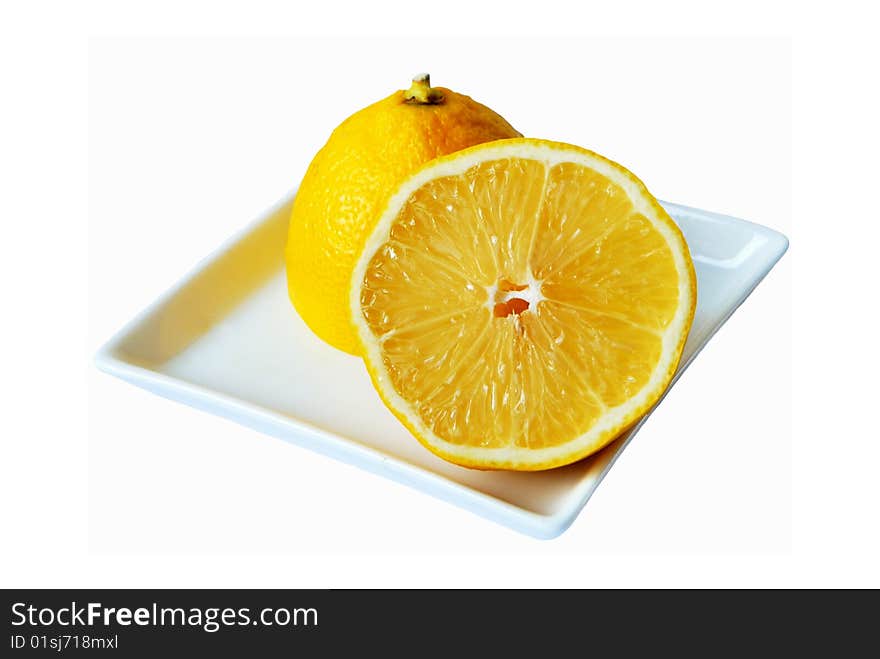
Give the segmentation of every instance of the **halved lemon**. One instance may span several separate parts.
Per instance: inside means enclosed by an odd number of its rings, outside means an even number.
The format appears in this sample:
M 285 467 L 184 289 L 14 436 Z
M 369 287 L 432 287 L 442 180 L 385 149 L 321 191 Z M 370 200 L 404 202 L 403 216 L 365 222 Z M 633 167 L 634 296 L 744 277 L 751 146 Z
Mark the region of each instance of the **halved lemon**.
M 641 182 L 625 168 L 587 150 L 564 144 L 520 138 L 487 143 L 434 160 L 407 180 L 392 197 L 367 242 L 353 273 L 350 302 L 352 319 L 373 384 L 388 407 L 424 446 L 443 458 L 464 466 L 488 469 L 542 470 L 574 462 L 602 448 L 643 415 L 660 397 L 674 374 L 693 318 L 697 285 L 688 247 L 679 229 Z

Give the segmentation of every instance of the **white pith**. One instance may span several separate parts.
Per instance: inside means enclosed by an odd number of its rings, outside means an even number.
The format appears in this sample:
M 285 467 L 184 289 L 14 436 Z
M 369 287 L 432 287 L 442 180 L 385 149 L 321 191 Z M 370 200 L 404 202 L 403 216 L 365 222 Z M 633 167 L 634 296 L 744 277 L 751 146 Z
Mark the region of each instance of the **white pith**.
M 404 417 L 422 439 L 441 453 L 466 463 L 490 465 L 535 465 L 553 463 L 575 453 L 584 454 L 608 442 L 608 430 L 618 430 L 634 410 L 643 408 L 648 401 L 656 397 L 667 382 L 680 348 L 680 340 L 693 308 L 693 292 L 690 283 L 690 265 L 686 259 L 687 247 L 679 233 L 659 218 L 658 212 L 663 212 L 635 178 L 622 172 L 614 165 L 595 154 L 565 147 L 521 142 L 510 144 L 501 141 L 426 167 L 406 182 L 391 199 L 371 235 L 353 272 L 350 302 L 352 320 L 365 351 L 364 357 L 374 371 L 374 378 L 387 404 Z M 449 442 L 436 435 L 393 387 L 383 364 L 380 341 L 372 332 L 363 318 L 360 299 L 361 287 L 369 262 L 380 247 L 389 239 L 391 227 L 402 206 L 417 189 L 434 178 L 458 175 L 486 160 L 520 158 L 539 161 L 549 168 L 566 161 L 591 168 L 610 179 L 625 190 L 633 203 L 634 211 L 646 217 L 670 245 L 680 283 L 678 309 L 662 335 L 662 354 L 650 378 L 641 390 L 621 405 L 611 408 L 585 433 L 559 445 L 537 449 L 526 449 L 513 446 L 489 448 L 462 445 Z M 501 301 L 516 297 L 527 300 L 531 308 L 542 300 L 540 282 L 533 280 L 513 283 L 529 285 L 524 291 L 510 291 Z M 497 285 L 487 287 L 487 307 L 496 304 Z
M 494 305 L 500 302 L 506 302 L 514 298 L 524 299 L 529 305 L 529 309 L 535 309 L 538 303 L 545 299 L 541 291 L 543 281 L 535 279 L 530 271 L 525 282 L 524 281 L 525 288 L 521 290 L 499 291 L 499 287 L 498 283 L 493 284 L 485 287 L 487 298 L 484 306 L 491 311 L 494 309 Z

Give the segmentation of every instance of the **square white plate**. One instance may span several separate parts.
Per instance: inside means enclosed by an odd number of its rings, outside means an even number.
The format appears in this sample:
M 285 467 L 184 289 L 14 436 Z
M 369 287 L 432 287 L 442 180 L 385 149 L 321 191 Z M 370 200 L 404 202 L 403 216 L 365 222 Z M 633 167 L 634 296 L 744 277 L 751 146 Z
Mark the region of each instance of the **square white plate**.
M 573 465 L 540 473 L 481 472 L 462 468 L 441 460 L 420 446 L 385 408 L 372 388 L 361 360 L 330 348 L 309 331 L 288 302 L 283 260 L 288 217 L 293 197 L 292 193 L 209 257 L 103 346 L 95 358 L 99 368 L 146 389 L 350 463 L 431 494 L 539 539 L 558 536 L 570 525 L 645 419 L 596 455 Z M 674 383 L 702 347 L 751 292 L 787 249 L 788 239 L 775 231 L 745 221 L 664 202 L 665 207 L 682 229 L 694 258 L 698 281 L 698 303 L 693 324 Z

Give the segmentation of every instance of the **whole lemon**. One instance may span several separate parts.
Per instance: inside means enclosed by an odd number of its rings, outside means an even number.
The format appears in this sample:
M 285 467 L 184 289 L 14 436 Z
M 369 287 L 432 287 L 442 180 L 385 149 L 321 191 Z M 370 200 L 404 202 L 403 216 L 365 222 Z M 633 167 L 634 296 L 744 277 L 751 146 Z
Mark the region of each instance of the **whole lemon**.
M 301 318 L 322 339 L 336 348 L 352 354 L 360 353 L 350 318 L 349 294 L 353 267 L 381 212 L 400 183 L 421 166 L 432 159 L 481 143 L 520 135 L 506 120 L 492 110 L 468 97 L 445 88 L 432 88 L 427 74 L 415 77 L 409 90 L 398 91 L 352 115 L 336 128 L 325 145 L 312 160 L 295 198 L 290 221 L 286 257 L 289 296 Z

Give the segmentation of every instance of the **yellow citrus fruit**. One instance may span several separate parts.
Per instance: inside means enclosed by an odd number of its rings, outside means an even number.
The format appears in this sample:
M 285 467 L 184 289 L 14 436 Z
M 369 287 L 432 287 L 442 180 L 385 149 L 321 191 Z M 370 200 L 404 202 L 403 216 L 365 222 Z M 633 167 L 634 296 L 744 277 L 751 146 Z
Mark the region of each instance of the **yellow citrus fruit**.
M 521 137 L 484 144 L 433 161 L 409 178 L 390 200 L 368 240 L 352 275 L 350 310 L 371 380 L 388 407 L 429 450 L 454 463 L 484 469 L 540 470 L 571 463 L 602 448 L 641 417 L 662 395 L 677 367 L 695 310 L 696 282 L 691 255 L 679 229 L 641 182 L 625 168 L 583 148 Z
M 433 158 L 487 141 L 520 136 L 500 115 L 468 97 L 443 88 L 431 88 L 427 75 L 416 77 L 410 90 L 396 92 L 384 99 L 357 112 L 338 126 L 310 164 L 295 198 L 290 223 L 286 256 L 289 296 L 299 315 L 318 336 L 338 349 L 357 355 L 357 342 L 350 322 L 348 302 L 352 270 L 365 241 L 391 194 L 408 175 Z

